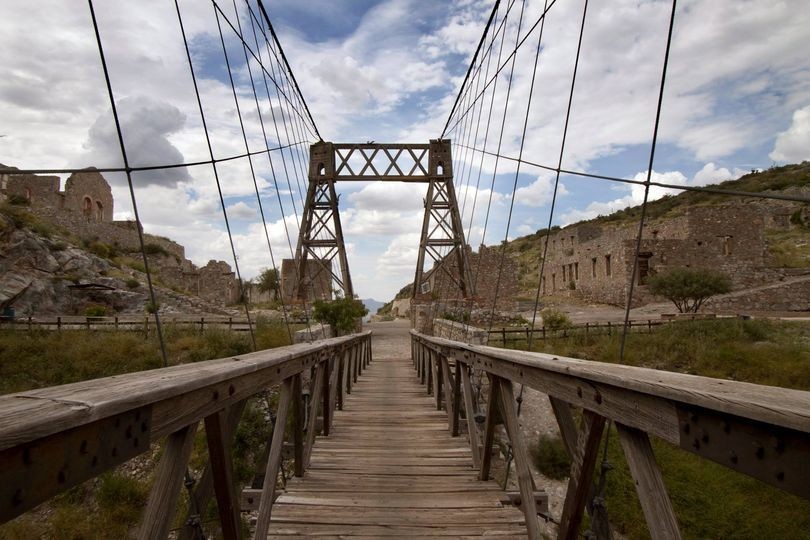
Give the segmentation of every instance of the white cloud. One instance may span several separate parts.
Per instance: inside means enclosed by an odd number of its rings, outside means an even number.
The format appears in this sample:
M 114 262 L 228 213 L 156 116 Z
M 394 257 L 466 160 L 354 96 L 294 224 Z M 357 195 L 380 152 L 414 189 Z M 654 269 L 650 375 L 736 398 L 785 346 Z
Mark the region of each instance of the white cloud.
M 786 131 L 779 133 L 776 139 L 773 151 L 768 155 L 771 159 L 781 162 L 799 162 L 810 159 L 810 105 L 794 112 L 791 125 Z
M 595 201 L 590 203 L 583 209 L 571 209 L 561 215 L 562 223 L 566 225 L 602 215 L 608 215 L 619 210 L 642 204 L 644 199 L 645 185 L 631 184 L 628 189 L 630 193 L 622 197 L 609 201 Z M 653 182 L 678 186 L 701 186 L 718 183 L 726 180 L 735 179 L 742 175 L 744 171 L 736 169 L 732 172 L 725 168 L 717 168 L 714 163 L 707 163 L 702 169 L 697 172 L 691 180 L 679 171 L 673 171 L 661 173 L 652 171 L 649 179 Z M 684 190 L 658 186 L 650 186 L 648 200 L 652 201 L 668 195 L 676 195 Z M 646 181 L 648 171 L 642 171 L 633 176 L 634 181 Z
M 532 183 L 526 186 L 520 187 L 516 190 L 515 197 L 516 204 L 532 207 L 540 207 L 550 203 L 554 194 L 554 178 L 550 175 L 540 175 Z M 559 182 L 557 188 L 557 197 L 569 194 L 563 183 Z
M 226 206 L 226 209 L 229 217 L 246 220 L 250 219 L 254 219 L 258 217 L 258 210 L 242 201 L 240 201 L 234 204 Z

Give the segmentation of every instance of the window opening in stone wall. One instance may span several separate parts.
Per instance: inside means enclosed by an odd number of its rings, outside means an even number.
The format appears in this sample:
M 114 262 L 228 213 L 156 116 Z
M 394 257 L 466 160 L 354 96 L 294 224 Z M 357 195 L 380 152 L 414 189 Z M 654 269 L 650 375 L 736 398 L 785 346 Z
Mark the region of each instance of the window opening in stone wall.
M 573 281 L 574 279 L 573 269 L 573 265 L 572 263 L 568 265 L 568 277 L 569 281 Z
M 722 237 L 723 241 L 723 245 L 722 247 L 724 256 L 728 256 L 731 255 L 732 251 L 731 239 L 734 237 L 728 235 Z
M 573 235 L 571 237 L 570 235 L 570 240 L 572 248 L 574 246 L 575 238 Z
M 92 200 L 88 197 L 84 197 L 83 202 L 83 213 L 86 218 L 91 218 L 92 216 Z
M 607 276 L 611 276 L 611 255 L 605 255 L 605 275 Z
M 32 193 L 30 188 L 26 188 L 26 198 L 29 204 L 33 202 L 32 199 Z
M 103 205 L 100 201 L 96 201 L 97 210 L 97 214 L 96 217 L 97 221 L 102 222 L 103 220 Z
M 563 282 L 566 282 L 566 266 L 564 265 L 562 265 L 562 278 Z
M 650 273 L 650 260 L 653 254 L 649 252 L 643 252 L 639 253 L 638 266 L 638 285 L 644 285 L 647 283 L 648 277 Z
M 552 290 L 556 290 L 556 274 L 554 273 L 552 273 Z
M 575 262 L 574 265 L 574 272 L 575 280 L 579 280 L 578 262 Z
M 597 274 L 597 257 L 596 259 L 595 257 L 591 259 L 592 267 L 592 278 L 596 278 Z

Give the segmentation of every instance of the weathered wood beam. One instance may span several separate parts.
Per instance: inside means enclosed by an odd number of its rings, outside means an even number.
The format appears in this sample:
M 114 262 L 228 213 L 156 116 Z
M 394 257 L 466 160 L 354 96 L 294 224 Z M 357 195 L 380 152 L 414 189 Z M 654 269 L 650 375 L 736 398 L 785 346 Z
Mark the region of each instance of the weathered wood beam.
M 267 536 L 275 493 L 278 473 L 280 468 L 284 437 L 287 419 L 293 394 L 293 378 L 288 378 L 282 385 L 276 418 L 277 418 L 272 434 L 269 458 L 267 462 L 258 513 L 255 534 L 255 538 L 263 538 Z
M 465 364 L 457 363 L 457 369 L 461 368 L 461 376 L 465 409 L 465 414 L 467 423 L 469 439 L 475 467 L 480 468 L 481 464 L 480 439 L 478 427 L 475 421 L 476 408 L 474 396 L 468 368 Z
M 522 504 L 522 508 L 526 521 L 529 538 L 536 540 L 541 539 L 541 534 L 534 501 L 535 484 L 529 466 L 529 455 L 521 434 L 515 403 L 515 399 L 511 382 L 493 376 L 493 386 L 498 385 L 498 390 L 500 407 L 508 435 L 511 443 L 515 466 L 521 498 L 526 504 Z
M 241 536 L 241 522 L 239 505 L 235 490 L 230 449 L 230 442 L 227 431 L 227 417 L 225 411 L 220 411 L 205 417 L 205 429 L 212 472 L 214 488 L 223 536 L 226 540 L 238 540 Z
M 155 538 L 166 538 L 173 517 L 189 459 L 193 446 L 194 439 L 197 429 L 198 421 L 168 436 L 166 441 L 161 459 L 155 472 L 155 482 L 152 487 L 144 515 L 138 533 L 138 537 L 143 540 L 147 540 Z
M 579 536 L 579 528 L 592 482 L 600 444 L 606 418 L 587 410 L 583 412 L 583 420 L 577 444 L 577 448 L 572 461 L 568 486 L 559 528 L 558 539 L 563 540 L 577 540 Z
M 498 418 L 499 400 L 498 396 L 499 390 L 499 385 L 493 384 L 490 377 L 490 390 L 488 398 L 484 434 L 484 438 L 479 475 L 479 480 L 485 481 L 489 479 L 492 457 L 492 447 L 494 442 L 495 428 Z
M 651 446 L 647 434 L 639 430 L 617 423 L 616 425 L 627 462 L 635 483 L 638 496 L 645 516 L 649 531 L 653 540 L 679 540 L 681 537 L 676 518 Z

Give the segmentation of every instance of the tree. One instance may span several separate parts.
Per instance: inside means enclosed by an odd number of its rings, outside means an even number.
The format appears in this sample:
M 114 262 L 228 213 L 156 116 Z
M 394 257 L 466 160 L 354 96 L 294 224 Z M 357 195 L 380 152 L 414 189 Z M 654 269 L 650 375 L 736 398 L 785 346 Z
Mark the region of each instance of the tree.
M 368 310 L 360 300 L 349 298 L 343 298 L 327 302 L 320 300 L 316 300 L 313 304 L 313 318 L 317 321 L 331 326 L 337 335 L 350 333 L 356 328 L 356 320 L 363 317 L 368 314 Z
M 261 292 L 272 292 L 277 296 L 279 289 L 279 281 L 278 270 L 275 268 L 266 268 L 261 273 L 257 279 L 258 290 Z
M 707 299 L 715 295 L 730 292 L 731 288 L 730 278 L 724 273 L 708 269 L 675 268 L 667 272 L 650 277 L 649 282 L 649 290 L 654 294 L 663 296 L 673 302 L 681 313 L 696 313 Z

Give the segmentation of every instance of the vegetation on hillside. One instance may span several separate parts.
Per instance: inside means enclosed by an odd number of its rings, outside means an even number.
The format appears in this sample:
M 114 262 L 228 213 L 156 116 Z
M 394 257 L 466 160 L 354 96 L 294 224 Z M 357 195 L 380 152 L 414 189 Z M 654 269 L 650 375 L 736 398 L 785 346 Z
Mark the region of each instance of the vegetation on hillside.
M 681 321 L 662 326 L 652 334 L 629 334 L 626 352 L 626 364 L 768 385 L 810 390 L 810 327 L 807 323 L 758 320 Z M 810 529 L 810 502 L 799 498 L 653 438 L 653 447 L 673 504 L 684 538 L 802 538 Z M 608 447 L 608 460 L 614 468 L 608 475 L 606 497 L 611 524 L 628 539 L 650 538 L 631 477 L 614 429 Z M 537 342 L 536 351 L 614 363 L 619 355 L 619 336 L 588 336 L 580 334 L 570 338 Z M 546 442 L 534 449 L 535 463 L 547 473 L 560 467 L 560 442 Z
M 312 313 L 313 319 L 324 324 L 331 326 L 336 335 L 342 335 L 353 332 L 357 326 L 357 321 L 368 314 L 368 310 L 360 300 L 351 298 L 342 298 L 331 301 L 316 300 L 313 304 L 313 309 Z

